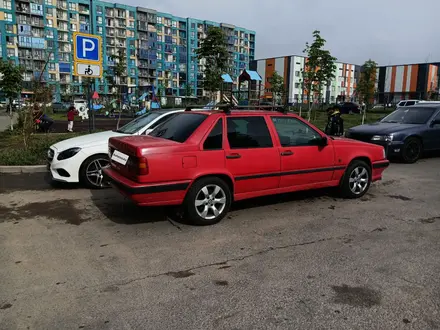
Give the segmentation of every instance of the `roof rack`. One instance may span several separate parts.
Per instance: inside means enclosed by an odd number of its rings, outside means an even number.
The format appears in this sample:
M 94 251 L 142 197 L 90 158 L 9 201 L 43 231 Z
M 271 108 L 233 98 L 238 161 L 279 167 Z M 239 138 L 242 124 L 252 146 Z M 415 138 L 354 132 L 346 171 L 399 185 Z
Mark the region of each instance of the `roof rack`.
M 230 113 L 231 110 L 250 110 L 248 111 L 257 110 L 261 110 L 274 111 L 283 113 L 287 113 L 288 112 L 287 108 L 277 105 L 262 105 L 240 106 L 234 106 L 228 103 L 224 103 L 222 104 L 220 103 L 213 106 L 205 110 L 221 110 L 226 113 Z M 197 108 L 201 108 L 201 106 L 199 105 L 188 105 L 185 109 L 185 111 L 192 111 L 192 109 Z

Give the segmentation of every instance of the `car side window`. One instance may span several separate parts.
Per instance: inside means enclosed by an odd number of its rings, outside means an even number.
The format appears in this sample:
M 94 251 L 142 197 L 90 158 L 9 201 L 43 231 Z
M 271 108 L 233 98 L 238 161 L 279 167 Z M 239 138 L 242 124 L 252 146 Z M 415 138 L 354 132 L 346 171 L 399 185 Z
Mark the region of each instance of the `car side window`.
M 406 102 L 402 101 L 397 105 L 400 107 L 401 107 L 405 106 Z
M 148 127 L 148 128 L 144 133 L 145 135 L 147 131 L 151 131 L 152 130 L 161 124 L 173 117 L 174 117 L 175 114 L 168 114 L 166 115 L 165 115 L 161 118 L 156 121 L 155 123 Z
M 267 148 L 273 147 L 273 144 L 271 136 L 264 117 L 262 116 L 251 116 L 247 117 L 227 117 L 227 137 L 231 149 Z
M 440 110 L 435 117 L 434 116 L 433 121 L 440 121 Z M 439 128 L 440 128 L 440 124 L 436 124 L 432 127 Z
M 219 119 L 204 142 L 203 149 L 206 150 L 220 150 L 224 148 L 222 148 L 223 134 L 223 119 Z
M 415 101 L 408 101 L 406 104 L 406 106 L 410 106 L 415 105 Z
M 321 135 L 316 131 L 305 123 L 296 118 L 290 117 L 271 117 L 273 123 L 279 136 L 281 147 L 308 146 L 313 145 L 312 141 L 321 138 Z

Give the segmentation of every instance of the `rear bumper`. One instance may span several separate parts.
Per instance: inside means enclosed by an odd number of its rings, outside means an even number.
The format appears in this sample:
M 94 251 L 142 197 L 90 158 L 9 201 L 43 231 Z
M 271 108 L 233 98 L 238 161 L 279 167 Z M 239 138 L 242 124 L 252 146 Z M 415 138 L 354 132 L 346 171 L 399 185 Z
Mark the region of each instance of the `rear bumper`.
M 145 185 L 146 184 L 140 184 L 129 179 L 123 176 L 116 171 L 110 168 L 104 169 L 104 173 L 114 188 L 118 190 L 121 194 L 127 197 L 137 204 L 143 206 L 175 205 L 182 204 L 186 194 L 186 192 L 190 185 L 190 181 L 176 182 L 157 183 Z
M 382 161 L 374 162 L 372 165 L 372 180 L 373 182 L 378 181 L 382 179 L 382 175 L 385 169 L 389 167 L 390 163 L 388 160 L 384 160 Z

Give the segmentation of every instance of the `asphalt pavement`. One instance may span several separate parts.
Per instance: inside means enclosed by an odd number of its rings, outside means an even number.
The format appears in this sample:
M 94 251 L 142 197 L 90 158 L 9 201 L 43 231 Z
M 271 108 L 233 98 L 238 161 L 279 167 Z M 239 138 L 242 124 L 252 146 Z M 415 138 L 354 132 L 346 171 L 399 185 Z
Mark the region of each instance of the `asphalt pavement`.
M 360 200 L 343 200 L 335 196 L 332 191 L 318 191 L 285 195 L 236 203 L 232 212 L 218 225 L 207 227 L 193 227 L 182 222 L 168 209 L 135 207 L 113 190 L 92 191 L 73 186 L 49 186 L 42 175 L 0 176 L 0 329 L 306 329 L 440 329 L 440 158 L 430 158 L 413 165 L 393 164 L 385 173 L 384 180 L 373 185 L 370 192 Z

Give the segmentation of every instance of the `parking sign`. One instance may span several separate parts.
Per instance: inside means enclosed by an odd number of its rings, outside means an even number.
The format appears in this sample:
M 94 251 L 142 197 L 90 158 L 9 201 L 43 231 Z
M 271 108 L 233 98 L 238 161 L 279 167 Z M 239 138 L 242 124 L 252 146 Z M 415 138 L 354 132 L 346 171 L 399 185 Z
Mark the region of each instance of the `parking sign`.
M 90 64 L 102 64 L 102 40 L 100 36 L 93 35 L 75 32 L 73 36 L 74 52 L 74 62 L 80 62 Z

